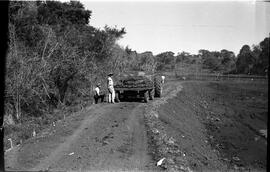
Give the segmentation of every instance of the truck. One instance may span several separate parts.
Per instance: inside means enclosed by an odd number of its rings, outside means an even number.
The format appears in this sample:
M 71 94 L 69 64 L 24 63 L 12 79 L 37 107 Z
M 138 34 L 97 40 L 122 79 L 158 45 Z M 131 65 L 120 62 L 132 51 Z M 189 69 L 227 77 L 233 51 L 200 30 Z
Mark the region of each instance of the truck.
M 160 97 L 162 96 L 163 84 L 161 80 L 161 76 L 155 75 L 147 75 L 143 72 L 139 71 L 141 72 L 129 72 L 124 74 L 120 76 L 120 78 L 116 83 L 114 87 L 115 91 L 115 100 L 116 102 L 120 102 L 124 100 L 127 100 L 132 98 L 136 98 L 141 99 L 146 103 L 150 100 L 153 100 L 155 96 L 156 97 Z

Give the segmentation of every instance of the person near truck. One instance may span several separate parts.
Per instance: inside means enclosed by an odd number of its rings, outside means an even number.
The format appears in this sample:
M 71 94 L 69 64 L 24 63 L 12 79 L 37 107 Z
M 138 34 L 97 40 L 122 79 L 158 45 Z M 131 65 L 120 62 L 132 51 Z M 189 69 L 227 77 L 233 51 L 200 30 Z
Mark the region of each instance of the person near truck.
M 163 85 L 165 81 L 165 76 L 163 75 L 161 76 L 162 80 Z
M 96 86 L 96 88 L 94 90 L 94 96 L 95 104 L 97 104 L 99 99 L 101 99 L 101 102 L 105 101 L 104 100 L 104 94 L 101 94 L 101 90 L 100 89 L 101 85 L 99 82 Z
M 111 74 L 108 74 L 107 84 L 108 86 L 109 95 L 108 102 L 111 103 L 115 103 L 114 99 L 115 101 L 115 92 L 113 82 L 113 78 L 112 80 L 113 73 L 109 73 Z

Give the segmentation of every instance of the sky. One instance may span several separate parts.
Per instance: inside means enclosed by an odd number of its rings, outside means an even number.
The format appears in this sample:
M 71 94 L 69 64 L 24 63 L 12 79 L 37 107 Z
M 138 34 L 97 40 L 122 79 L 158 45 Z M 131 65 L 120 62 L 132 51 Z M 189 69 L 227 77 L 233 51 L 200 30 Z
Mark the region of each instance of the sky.
M 212 51 L 218 51 L 225 49 L 232 51 L 237 55 L 244 44 L 252 45 L 261 42 L 265 37 L 269 36 L 270 30 L 270 3 L 259 1 L 205 1 L 155 1 L 151 0 L 145 1 L 115 1 L 111 0 L 103 1 L 80 0 L 85 8 L 92 11 L 92 15 L 90 21 L 90 25 L 102 29 L 106 25 L 119 28 L 125 27 L 127 33 L 117 42 L 123 47 L 128 47 L 140 53 L 147 51 L 152 51 L 154 55 L 167 51 L 171 51 L 176 54 L 183 51 L 193 54 L 197 54 L 199 49 L 206 49 Z

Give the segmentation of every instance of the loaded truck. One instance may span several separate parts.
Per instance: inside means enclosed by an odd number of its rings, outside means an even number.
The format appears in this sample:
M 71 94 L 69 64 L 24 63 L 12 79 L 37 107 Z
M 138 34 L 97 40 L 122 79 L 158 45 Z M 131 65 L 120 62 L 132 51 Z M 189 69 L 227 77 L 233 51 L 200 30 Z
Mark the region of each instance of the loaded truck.
M 147 75 L 143 72 L 128 72 L 128 73 L 121 75 L 119 80 L 117 81 L 115 87 L 114 85 L 115 93 L 115 98 L 116 102 L 118 102 L 126 100 L 133 98 L 137 98 L 142 99 L 146 104 L 149 100 L 153 100 L 155 96 L 156 97 L 161 97 L 162 95 L 163 86 L 161 78 L 161 76 L 155 75 Z

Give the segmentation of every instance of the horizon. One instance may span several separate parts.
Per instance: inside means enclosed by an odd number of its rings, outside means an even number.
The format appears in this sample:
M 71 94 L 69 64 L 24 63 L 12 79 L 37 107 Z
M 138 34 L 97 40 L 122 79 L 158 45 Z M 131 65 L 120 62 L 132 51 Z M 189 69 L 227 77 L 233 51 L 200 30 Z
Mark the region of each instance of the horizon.
M 270 29 L 270 14 L 266 12 L 270 9 L 270 3 L 249 1 L 202 1 L 192 2 L 180 1 L 171 1 L 167 2 L 163 1 L 109 1 L 105 2 L 89 1 L 80 1 L 86 9 L 93 11 L 88 25 L 103 29 L 105 25 L 112 27 L 116 27 L 119 29 L 124 27 L 127 32 L 117 43 L 124 48 L 127 46 L 133 50 L 139 53 L 150 51 L 155 55 L 167 51 L 171 51 L 176 54 L 184 51 L 193 54 L 198 54 L 199 49 L 205 49 L 211 51 L 218 51 L 225 49 L 232 51 L 237 55 L 243 45 L 248 45 L 251 47 L 260 43 L 264 38 L 268 37 Z

